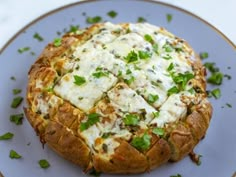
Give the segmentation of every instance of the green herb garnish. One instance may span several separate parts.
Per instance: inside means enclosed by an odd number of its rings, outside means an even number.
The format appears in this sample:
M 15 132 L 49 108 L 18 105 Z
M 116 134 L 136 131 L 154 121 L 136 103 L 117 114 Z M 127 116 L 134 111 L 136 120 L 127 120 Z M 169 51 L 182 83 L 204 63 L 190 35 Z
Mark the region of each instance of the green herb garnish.
M 217 73 L 213 73 L 207 80 L 207 82 L 215 85 L 221 85 L 223 78 L 223 74 L 220 72 L 215 72 Z
M 217 89 L 214 89 L 210 92 L 212 96 L 216 98 L 217 99 L 221 97 L 221 90 L 219 88 L 215 88 Z
M 124 79 L 124 82 L 129 85 L 133 82 L 134 82 L 135 79 L 134 76 L 131 76 L 130 79 Z
M 154 41 L 151 35 L 147 34 L 145 34 L 144 37 L 144 39 L 148 42 L 152 44 L 154 44 Z
M 159 96 L 157 95 L 149 94 L 147 98 L 148 103 L 150 103 L 151 104 L 156 102 L 159 98 Z
M 134 137 L 132 141 L 131 140 L 131 145 L 138 149 L 139 150 L 146 150 L 150 147 L 151 143 L 151 136 L 146 133 L 144 133 L 143 136 L 139 137 Z
M 207 62 L 203 64 L 205 65 L 204 66 L 211 72 L 214 73 L 219 71 L 219 68 L 215 66 L 215 63 L 211 62 Z
M 163 128 L 154 128 L 152 131 L 153 133 L 161 137 L 163 137 L 165 132 Z
M 209 57 L 208 53 L 206 52 L 201 52 L 199 55 L 201 59 L 205 59 Z
M 166 44 L 162 47 L 165 49 L 165 52 L 169 52 L 168 53 L 173 51 L 173 49 L 170 45 Z
M 107 15 L 111 17 L 111 18 L 115 18 L 117 16 L 117 12 L 116 12 L 112 10 L 108 12 Z
M 166 60 L 169 60 L 173 58 L 168 54 L 162 57 L 162 58 Z
M 146 19 L 142 17 L 138 17 L 137 21 L 138 23 L 142 23 L 148 21 Z
M 175 86 L 171 88 L 167 91 L 167 95 L 169 96 L 176 93 L 179 93 L 181 91 Z
M 185 73 L 183 74 L 184 73 L 180 73 L 177 75 L 172 75 L 172 78 L 175 83 L 180 86 L 181 89 L 185 89 L 186 86 L 189 80 L 190 80 L 195 77 L 194 76 L 192 73 L 188 72 Z
M 33 37 L 39 41 L 40 42 L 44 40 L 42 37 L 42 35 L 41 37 L 39 33 L 35 33 Z
M 171 62 L 167 69 L 167 71 L 171 72 L 169 71 L 173 70 L 174 66 L 173 62 L 172 64 Z
M 92 24 L 97 23 L 102 21 L 102 18 L 100 16 L 96 16 L 94 17 L 87 17 L 86 21 L 87 23 Z
M 182 175 L 178 174 L 176 175 L 172 175 L 169 177 L 182 177 Z
M 42 168 L 46 169 L 50 167 L 50 164 L 46 159 L 42 159 L 38 161 L 39 166 Z
M 123 118 L 123 122 L 125 123 L 125 125 L 131 126 L 129 125 L 133 126 L 137 125 L 139 121 L 139 116 L 134 114 L 129 114 L 125 115 L 125 117 Z
M 11 76 L 10 79 L 15 81 L 17 79 L 13 76 Z
M 18 51 L 21 55 L 23 53 L 30 50 L 30 47 L 22 47 L 24 48 L 19 48 Z
M 10 150 L 9 157 L 12 159 L 18 159 L 22 157 L 22 156 L 15 151 L 14 150 Z
M 74 75 L 74 84 L 78 85 L 79 86 L 84 85 L 82 84 L 86 83 L 86 81 L 84 77 L 76 75 Z
M 108 77 L 109 73 L 110 72 L 97 71 L 99 72 L 96 72 L 92 74 L 95 78 Z
M 18 114 L 16 114 L 10 115 L 10 121 L 13 122 L 17 125 L 23 124 L 22 123 L 22 121 L 24 117 L 24 114 L 22 113 Z
M 14 136 L 14 134 L 10 132 L 8 132 L 0 136 L 0 140 L 8 140 L 13 138 Z
M 173 15 L 171 14 L 166 14 L 166 18 L 168 23 L 170 23 L 172 21 Z
M 148 51 L 138 51 L 139 58 L 142 59 L 147 59 L 151 57 L 152 55 L 152 53 Z
M 23 97 L 19 96 L 17 97 L 15 97 L 12 101 L 11 106 L 12 108 L 16 108 L 20 105 L 23 100 Z
M 228 103 L 226 103 L 226 105 L 227 107 L 232 108 L 232 105 Z
M 135 51 L 131 51 L 131 53 L 130 51 L 126 57 L 123 58 L 129 63 L 134 62 L 138 60 L 138 55 Z
M 92 113 L 88 115 L 88 120 L 86 122 L 82 122 L 80 125 L 80 131 L 83 131 L 87 129 L 98 122 L 99 122 L 99 119 L 100 115 L 96 113 Z
M 156 111 L 157 112 L 152 112 L 154 118 L 158 118 L 160 114 L 160 112 Z
M 56 48 L 57 47 L 61 46 L 62 42 L 62 39 L 60 38 L 55 38 L 53 44 Z
M 21 93 L 22 90 L 20 89 L 13 89 L 12 91 L 14 95 Z

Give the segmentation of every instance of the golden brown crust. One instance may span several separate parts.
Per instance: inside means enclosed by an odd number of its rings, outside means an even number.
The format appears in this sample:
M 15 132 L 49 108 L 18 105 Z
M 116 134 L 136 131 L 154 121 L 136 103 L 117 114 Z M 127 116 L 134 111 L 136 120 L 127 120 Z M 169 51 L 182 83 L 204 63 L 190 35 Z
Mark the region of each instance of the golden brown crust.
M 199 57 L 195 54 L 194 60 L 191 61 L 193 69 L 196 77 L 191 80 L 192 84 L 199 93 L 199 100 L 197 100 L 188 107 L 188 114 L 186 118 L 168 125 L 165 129 L 166 133 L 164 137 L 152 136 L 152 142 L 150 148 L 145 151 L 140 151 L 131 145 L 131 139 L 126 140 L 118 139 L 119 145 L 110 159 L 105 156 L 102 156 L 93 152 L 81 135 L 80 126 L 81 122 L 85 117 L 85 113 L 80 110 L 66 101 L 58 97 L 51 92 L 52 87 L 57 81 L 58 77 L 70 71 L 61 66 L 67 61 L 67 58 L 71 56 L 74 46 L 87 40 L 102 29 L 103 24 L 98 24 L 88 28 L 83 34 L 66 34 L 62 39 L 62 45 L 56 48 L 52 43 L 47 46 L 37 60 L 32 66 L 29 72 L 29 83 L 27 89 L 27 100 L 29 107 L 24 109 L 27 118 L 42 142 L 47 144 L 55 151 L 63 157 L 82 167 L 86 171 L 92 168 L 99 172 L 124 174 L 135 173 L 141 173 L 155 168 L 168 161 L 177 161 L 181 159 L 191 152 L 195 146 L 205 135 L 211 119 L 212 111 L 211 104 L 205 99 L 206 93 L 205 69 L 202 65 Z M 105 116 L 113 114 L 113 119 L 118 117 L 114 112 L 115 108 L 110 105 L 108 100 L 104 98 L 95 106 L 91 112 L 98 110 Z M 54 102 L 55 106 L 47 108 L 49 113 L 47 114 L 37 110 L 37 104 L 40 99 L 46 102 Z M 128 29 L 128 24 L 122 24 L 123 28 Z M 140 130 L 137 134 L 146 132 L 144 130 Z M 185 45 L 191 49 L 191 48 L 185 41 Z M 105 117 L 102 121 L 106 121 Z M 113 121 L 109 120 L 107 117 L 107 121 Z

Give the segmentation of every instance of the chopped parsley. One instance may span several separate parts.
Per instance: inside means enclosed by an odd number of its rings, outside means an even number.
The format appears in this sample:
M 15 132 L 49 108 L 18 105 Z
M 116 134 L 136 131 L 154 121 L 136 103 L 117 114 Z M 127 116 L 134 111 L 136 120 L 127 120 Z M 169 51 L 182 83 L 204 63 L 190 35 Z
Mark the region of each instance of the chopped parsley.
M 226 105 L 227 107 L 232 108 L 232 105 L 228 103 L 226 103 Z
M 70 25 L 70 29 L 69 32 L 74 33 L 76 33 L 78 30 L 79 26 L 77 25 Z
M 83 131 L 87 129 L 98 122 L 99 122 L 99 119 L 100 115 L 96 113 L 92 113 L 88 115 L 88 120 L 86 122 L 82 122 L 80 125 L 80 131 Z
M 208 53 L 206 52 L 201 52 L 199 55 L 201 59 L 205 59 L 209 57 Z
M 23 53 L 30 50 L 30 47 L 22 47 L 24 48 L 19 48 L 18 51 L 18 53 L 22 54 Z
M 22 113 L 18 114 L 16 114 L 10 115 L 10 121 L 15 123 L 17 125 L 21 125 L 22 123 L 23 117 L 24 119 L 24 114 Z
M 153 51 L 158 55 L 159 55 L 158 46 L 158 44 L 154 43 L 156 44 L 153 44 L 152 48 L 153 46 Z
M 152 112 L 154 118 L 158 118 L 160 114 L 160 112 L 156 111 L 157 112 Z
M 168 23 L 170 23 L 172 21 L 173 15 L 171 14 L 166 14 L 166 18 Z
M 127 69 L 126 72 L 127 75 L 132 74 L 132 71 L 129 69 Z
M 157 95 L 149 94 L 147 98 L 148 103 L 150 103 L 151 104 L 156 102 L 159 98 L 159 96 Z
M 138 60 L 138 55 L 135 51 L 131 51 L 131 53 L 130 51 L 126 57 L 123 58 L 129 63 L 134 62 Z
M 22 90 L 20 89 L 13 89 L 12 91 L 14 95 L 21 93 Z
M 148 42 L 152 44 L 154 44 L 154 41 L 151 35 L 147 34 L 145 34 L 144 37 L 144 39 Z
M 213 73 L 207 80 L 207 82 L 215 85 L 221 85 L 224 75 L 220 72 L 215 72 L 217 73 Z
M 56 48 L 57 47 L 61 46 L 62 42 L 61 38 L 55 38 L 53 44 Z
M 218 88 L 214 89 L 209 93 L 213 96 L 213 97 L 217 99 L 221 97 L 221 90 Z
M 179 93 L 181 91 L 175 86 L 174 86 L 167 91 L 167 95 L 169 96 L 176 93 Z
M 137 125 L 139 121 L 139 116 L 135 114 L 129 114 L 125 115 L 125 117 L 123 118 L 123 122 L 125 123 L 125 125 L 131 126 L 129 125 L 133 126 Z
M 147 59 L 151 57 L 152 55 L 152 53 L 148 51 L 138 51 L 139 58 L 142 59 Z
M 143 17 L 138 17 L 137 21 L 138 23 L 142 23 L 148 21 Z
M 92 74 L 95 78 L 108 77 L 109 73 L 108 71 L 104 72 L 105 71 L 99 71 L 97 72 L 96 72 Z
M 113 10 L 112 10 L 108 12 L 107 15 L 112 18 L 115 18 L 117 16 L 117 12 L 116 12 Z
M 15 151 L 14 150 L 10 150 L 9 157 L 12 159 L 18 159 L 22 157 L 22 156 Z
M 50 167 L 50 163 L 45 159 L 42 159 L 38 161 L 38 163 L 40 167 L 45 169 Z
M 232 77 L 229 75 L 227 74 L 223 74 L 225 75 L 223 76 L 229 80 L 231 80 Z
M 166 60 L 169 60 L 173 58 L 168 54 L 162 57 L 162 58 Z
M 92 24 L 97 23 L 102 21 L 102 18 L 100 16 L 96 16 L 94 17 L 87 17 L 86 21 L 88 24 Z
M 207 62 L 203 64 L 205 65 L 204 66 L 211 72 L 214 73 L 219 71 L 219 68 L 215 66 L 215 63 L 211 62 Z
M 172 78 L 174 82 L 178 85 L 179 85 L 180 90 L 184 90 L 189 80 L 190 80 L 195 77 L 194 76 L 192 73 L 188 72 L 185 73 L 184 74 L 182 73 L 178 73 L 178 75 L 172 75 Z
M 130 79 L 124 79 L 124 82 L 129 85 L 133 82 L 134 82 L 135 78 L 134 76 L 131 76 Z
M 172 64 L 171 62 L 167 69 L 168 72 L 169 70 L 169 72 L 173 70 L 174 66 L 173 62 Z
M 36 33 L 32 36 L 40 42 L 44 40 L 42 36 L 38 33 Z
M 176 175 L 172 175 L 169 177 L 182 177 L 182 175 L 178 174 Z
M 74 84 L 78 85 L 79 86 L 84 85 L 82 84 L 86 83 L 86 81 L 84 77 L 78 75 L 74 75 Z
M 16 108 L 20 105 L 23 100 L 23 97 L 19 96 L 17 97 L 15 97 L 12 101 L 11 106 L 12 108 Z
M 173 49 L 169 44 L 166 44 L 162 47 L 166 50 L 164 51 L 169 53 L 173 51 Z
M 135 147 L 136 149 L 141 150 L 146 150 L 150 147 L 151 143 L 151 136 L 146 133 L 144 133 L 143 136 L 139 137 L 134 137 L 131 142 L 131 145 Z
M 13 76 L 11 76 L 10 79 L 15 81 L 17 79 Z
M 165 132 L 163 128 L 157 128 L 159 127 L 155 128 L 152 130 L 153 133 L 161 137 L 163 137 Z
M 8 132 L 2 135 L 0 135 L 0 140 L 8 140 L 13 138 L 14 136 L 14 134 L 10 132 Z

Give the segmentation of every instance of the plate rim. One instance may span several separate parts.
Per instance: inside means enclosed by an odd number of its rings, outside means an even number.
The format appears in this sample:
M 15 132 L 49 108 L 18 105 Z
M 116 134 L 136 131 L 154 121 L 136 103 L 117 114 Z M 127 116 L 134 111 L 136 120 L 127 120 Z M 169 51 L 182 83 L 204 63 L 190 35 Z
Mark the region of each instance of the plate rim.
M 113 1 L 111 0 L 83 0 L 76 2 L 67 4 L 55 9 L 49 11 L 45 13 L 44 13 L 33 20 L 32 20 L 16 32 L 3 46 L 0 50 L 0 55 L 5 51 L 7 47 L 9 47 L 12 42 L 23 32 L 34 24 L 43 19 L 53 14 L 61 11 L 62 10 L 78 5 L 86 3 L 91 3 L 99 1 L 104 1 L 102 2 L 109 1 Z M 163 2 L 156 0 L 129 0 L 131 1 L 135 1 L 146 2 L 155 4 L 159 4 L 164 6 L 169 7 L 184 13 L 193 17 L 199 20 L 208 26 L 221 36 L 231 47 L 236 50 L 236 45 L 221 31 L 213 25 L 204 19 L 193 13 L 185 9 L 169 3 Z

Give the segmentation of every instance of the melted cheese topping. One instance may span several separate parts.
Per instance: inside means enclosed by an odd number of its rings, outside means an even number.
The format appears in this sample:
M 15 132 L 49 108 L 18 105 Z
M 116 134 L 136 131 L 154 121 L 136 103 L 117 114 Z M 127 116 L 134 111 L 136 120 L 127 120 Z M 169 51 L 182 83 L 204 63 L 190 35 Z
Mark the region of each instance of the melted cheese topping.
M 126 28 L 121 25 L 114 25 L 106 22 L 100 31 L 83 44 L 76 46 L 73 55 L 75 59 L 65 63 L 62 67 L 66 69 L 71 68 L 72 72 L 64 74 L 60 81 L 54 86 L 54 91 L 57 95 L 66 100 L 78 108 L 87 113 L 100 102 L 101 98 L 106 97 L 115 110 L 115 120 L 114 115 L 110 115 L 111 120 L 105 122 L 105 118 L 101 117 L 99 122 L 80 133 L 90 148 L 96 153 L 106 154 L 103 157 L 109 157 L 120 144 L 114 138 L 120 138 L 130 140 L 132 135 L 124 124 L 123 119 L 126 114 L 144 114 L 144 117 L 138 122 L 138 126 L 142 129 L 147 129 L 151 125 L 155 125 L 158 127 L 163 127 L 167 124 L 178 120 L 186 116 L 187 110 L 187 104 L 182 102 L 182 96 L 188 97 L 185 91 L 168 96 L 168 90 L 176 85 L 171 76 L 171 72 L 183 74 L 188 73 L 193 73 L 191 63 L 188 59 L 193 58 L 193 52 L 181 42 L 176 46 L 176 40 L 175 36 L 161 28 L 146 23 L 138 24 L 129 24 Z M 75 84 L 75 76 L 79 76 L 85 79 L 85 83 L 81 85 Z M 134 62 L 126 61 L 131 52 L 136 54 Z M 113 133 L 112 138 L 104 139 L 100 137 L 105 133 Z M 141 58 L 140 53 L 148 54 L 148 57 Z M 94 77 L 95 72 L 100 72 L 101 76 Z M 159 118 L 154 117 L 155 112 L 159 112 Z M 169 66 L 174 65 L 170 73 Z M 151 41 L 147 39 L 147 36 L 151 37 Z M 47 111 L 46 107 L 42 109 Z

